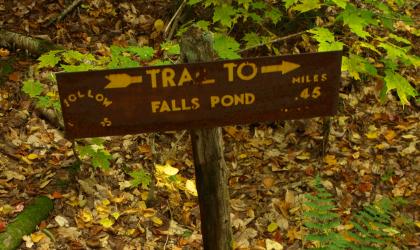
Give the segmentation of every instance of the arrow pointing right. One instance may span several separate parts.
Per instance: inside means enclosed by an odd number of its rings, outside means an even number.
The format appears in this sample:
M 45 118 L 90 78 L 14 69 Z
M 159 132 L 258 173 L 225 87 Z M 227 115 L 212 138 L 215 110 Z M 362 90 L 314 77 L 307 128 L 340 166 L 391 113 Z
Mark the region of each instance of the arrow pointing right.
M 298 64 L 286 61 L 282 61 L 282 63 L 281 64 L 262 66 L 261 69 L 261 73 L 269 73 L 278 72 L 282 72 L 282 74 L 285 74 L 296 69 L 300 67 L 300 65 Z

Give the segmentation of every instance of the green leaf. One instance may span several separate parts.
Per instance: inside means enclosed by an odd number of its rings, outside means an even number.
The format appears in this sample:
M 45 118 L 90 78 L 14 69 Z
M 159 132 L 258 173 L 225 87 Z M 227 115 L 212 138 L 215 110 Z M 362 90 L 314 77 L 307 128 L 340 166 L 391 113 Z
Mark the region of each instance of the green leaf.
M 110 161 L 112 158 L 112 157 L 109 153 L 104 150 L 100 149 L 98 149 L 92 157 L 91 159 L 92 163 L 93 166 L 96 167 L 105 169 L 109 169 L 110 167 Z
M 66 72 L 77 72 L 86 71 L 102 69 L 102 67 L 88 64 L 73 65 L 69 65 L 61 64 L 60 67 Z
M 387 91 L 388 92 L 394 89 L 396 89 L 398 97 L 400 98 L 400 102 L 404 105 L 409 104 L 408 98 L 418 96 L 417 92 L 405 78 L 399 74 L 390 70 L 386 70 L 385 72 L 385 76 L 384 80 L 386 85 Z
M 32 98 L 33 98 L 40 95 L 43 91 L 43 89 L 42 85 L 38 80 L 30 79 L 23 82 L 22 91 L 27 94 Z
M 360 77 L 359 73 L 364 73 L 368 74 L 372 76 L 376 76 L 377 75 L 377 71 L 375 67 L 371 64 L 364 58 L 357 55 L 351 54 L 349 54 L 349 57 L 343 57 L 342 66 L 342 70 L 344 71 L 348 71 L 348 73 L 355 79 L 360 81 Z
M 196 22 L 195 25 L 200 28 L 206 31 L 208 31 L 208 28 L 210 24 L 210 22 L 202 20 L 200 20 Z
M 40 96 L 36 97 L 37 99 L 36 105 L 40 108 L 45 109 L 51 107 L 53 104 L 53 100 L 48 96 Z
M 259 1 L 255 1 L 257 2 L 252 2 L 251 5 L 252 8 L 255 9 L 262 10 L 266 9 L 266 5 L 265 2 Z
M 194 5 L 203 1 L 204 0 L 188 0 L 188 4 L 190 5 Z
M 131 181 L 131 183 L 133 187 L 138 187 L 141 183 L 142 188 L 148 188 L 149 185 L 151 181 L 151 177 L 149 173 L 148 173 L 142 169 L 140 170 L 132 171 L 132 172 L 128 174 L 133 178 Z
M 153 48 L 146 46 L 141 47 L 135 46 L 131 46 L 127 48 L 127 51 L 135 55 L 139 56 L 141 60 L 150 60 L 153 58 L 154 52 L 155 52 Z
M 292 10 L 295 10 L 303 13 L 311 10 L 318 9 L 321 7 L 321 4 L 319 0 L 300 0 L 299 3 L 292 7 Z
M 348 0 L 332 0 L 336 5 L 344 9 L 345 9 L 347 4 Z
M 87 56 L 77 51 L 73 50 L 67 50 L 62 53 L 62 54 L 64 62 L 68 63 L 69 64 L 73 64 L 77 62 L 81 61 Z
M 335 39 L 334 34 L 327 29 L 322 27 L 318 27 L 307 31 L 310 33 L 314 34 L 313 38 L 317 40 L 319 42 L 319 46 L 318 51 L 322 52 L 323 51 L 329 51 L 342 50 L 344 43 L 335 41 Z
M 61 56 L 57 56 L 58 53 L 63 52 L 63 50 L 52 50 L 54 51 L 49 51 L 48 53 L 41 55 L 38 59 L 39 63 L 38 65 L 38 69 L 43 68 L 56 66 L 61 59 Z
M 284 4 L 286 9 L 288 9 L 293 5 L 299 2 L 299 0 L 284 0 Z
M 160 45 L 162 50 L 167 51 L 165 52 L 169 55 L 179 55 L 180 53 L 180 48 L 179 44 L 172 41 L 169 41 L 165 42 Z
M 249 33 L 246 33 L 242 40 L 244 40 L 246 42 L 246 46 L 247 48 L 259 45 L 261 42 L 260 36 L 253 32 Z
M 275 8 L 271 8 L 270 10 L 265 12 L 265 17 L 269 19 L 274 23 L 272 24 L 276 24 L 281 20 L 282 14 L 279 10 Z
M 363 29 L 369 25 L 378 25 L 378 20 L 374 17 L 374 13 L 369 10 L 356 8 L 353 4 L 348 4 L 344 11 L 337 17 L 337 21 L 342 19 L 344 24 L 349 26 L 350 30 L 361 38 L 365 38 L 371 35 Z
M 240 45 L 236 40 L 231 37 L 218 33 L 216 33 L 214 39 L 214 48 L 219 56 L 220 58 L 229 59 L 236 59 L 240 58 L 240 56 L 237 52 L 240 46 Z
M 230 5 L 225 5 L 227 4 L 220 6 L 216 6 L 214 10 L 213 19 L 213 23 L 220 22 L 221 24 L 222 25 L 230 28 L 232 25 L 234 21 L 234 18 L 232 18 L 236 15 L 237 11 Z

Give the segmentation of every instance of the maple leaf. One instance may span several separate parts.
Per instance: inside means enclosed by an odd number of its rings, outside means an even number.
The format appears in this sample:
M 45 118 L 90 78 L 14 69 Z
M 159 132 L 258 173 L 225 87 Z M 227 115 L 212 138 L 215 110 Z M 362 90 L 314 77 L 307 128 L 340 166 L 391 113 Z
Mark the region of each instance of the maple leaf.
M 344 43 L 335 41 L 335 38 L 333 33 L 327 29 L 322 27 L 318 27 L 307 31 L 310 33 L 314 34 L 313 38 L 317 40 L 319 43 L 318 51 L 322 52 L 323 51 L 329 51 L 342 50 Z
M 30 79 L 23 82 L 22 91 L 30 96 L 31 98 L 39 96 L 42 93 L 43 89 L 42 85 L 39 81 L 32 79 Z
M 406 78 L 395 72 L 390 70 L 386 70 L 385 73 L 385 78 L 384 78 L 386 85 L 386 90 L 387 94 L 390 90 L 396 89 L 398 97 L 400 98 L 400 102 L 404 105 L 409 103 L 408 98 L 410 97 L 414 97 L 418 96 L 418 92 L 413 88 Z
M 309 10 L 317 9 L 321 7 L 321 2 L 320 4 L 319 0 L 300 0 L 300 3 L 299 3 L 292 7 L 292 10 L 296 10 L 303 13 L 304 12 L 311 11 Z
M 62 50 L 52 50 L 54 51 L 49 51 L 48 53 L 41 55 L 38 59 L 39 63 L 38 65 L 38 69 L 48 67 L 52 67 L 56 66 L 61 59 L 61 57 L 56 55 L 59 53 L 64 51 Z
M 300 1 L 296 0 L 284 0 L 284 4 L 286 9 L 288 9 L 293 5 L 298 2 Z
M 136 187 L 140 185 L 140 183 L 143 189 L 148 188 L 149 184 L 150 184 L 151 180 L 150 174 L 145 171 L 142 168 L 141 170 L 137 170 L 130 173 L 128 174 L 133 178 L 131 181 L 132 186 Z
M 274 23 L 272 24 L 276 24 L 281 20 L 282 14 L 279 10 L 275 8 L 271 8 L 270 10 L 265 12 L 265 17 L 269 19 Z
M 362 38 L 370 37 L 370 33 L 367 32 L 363 29 L 370 24 L 374 25 L 378 25 L 378 20 L 374 18 L 373 19 L 374 13 L 368 10 L 364 9 L 360 9 L 349 3 L 346 7 L 337 18 L 337 20 L 341 20 L 342 19 L 344 24 L 349 26 L 350 30 L 357 35 Z
M 145 60 L 149 60 L 153 58 L 154 53 L 154 49 L 150 47 L 146 46 L 141 47 L 135 46 L 131 46 L 127 48 L 127 51 L 140 57 L 140 59 Z
M 377 71 L 375 67 L 371 64 L 369 63 L 367 59 L 364 58 L 354 54 L 349 54 L 349 57 L 343 57 L 342 68 L 343 71 L 348 71 L 351 76 L 356 80 L 360 80 L 360 76 L 359 73 L 364 73 L 368 74 L 372 76 L 376 76 L 377 75 Z
M 246 43 L 246 47 L 251 47 L 259 45 L 261 42 L 260 36 L 253 32 L 249 32 L 251 33 L 246 33 L 242 40 L 244 40 Z
M 336 5 L 344 9 L 345 9 L 347 4 L 348 0 L 332 0 Z
M 216 33 L 214 39 L 214 48 L 221 59 L 222 58 L 231 59 L 235 59 L 240 58 L 240 56 L 236 51 L 239 49 L 240 45 L 236 40 L 229 36 L 218 33 Z
M 215 7 L 213 17 L 213 22 L 215 23 L 219 21 L 223 26 L 230 27 L 232 26 L 234 20 L 233 16 L 237 14 L 237 12 L 232 6 L 228 5 L 221 5 L 223 6 L 219 6 Z

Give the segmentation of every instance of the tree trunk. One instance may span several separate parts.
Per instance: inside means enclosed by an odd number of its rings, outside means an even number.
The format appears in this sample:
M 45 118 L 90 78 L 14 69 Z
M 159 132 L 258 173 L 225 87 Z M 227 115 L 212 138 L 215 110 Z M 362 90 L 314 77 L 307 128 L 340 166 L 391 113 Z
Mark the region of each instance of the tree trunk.
M 232 235 L 230 223 L 229 200 L 230 202 L 227 181 L 228 171 L 223 154 L 223 142 L 221 128 L 211 128 L 207 129 L 195 129 L 190 131 L 191 137 L 197 187 L 200 210 L 201 222 L 201 228 L 203 239 L 203 246 L 205 250 L 225 250 L 232 249 Z M 204 32 L 194 27 L 187 30 L 181 39 L 181 53 L 184 62 L 190 62 L 211 61 L 215 59 L 215 53 L 212 46 L 213 42 L 211 33 Z

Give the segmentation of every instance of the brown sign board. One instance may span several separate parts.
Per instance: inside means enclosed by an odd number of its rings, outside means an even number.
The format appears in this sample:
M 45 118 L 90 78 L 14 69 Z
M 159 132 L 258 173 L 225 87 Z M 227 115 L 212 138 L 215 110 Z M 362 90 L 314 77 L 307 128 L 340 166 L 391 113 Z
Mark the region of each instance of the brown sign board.
M 341 51 L 327 52 L 219 61 L 133 68 L 57 74 L 58 85 L 67 138 L 76 138 L 131 134 L 147 132 L 221 126 L 262 121 L 309 118 L 319 116 L 328 116 L 336 114 L 341 70 Z

